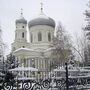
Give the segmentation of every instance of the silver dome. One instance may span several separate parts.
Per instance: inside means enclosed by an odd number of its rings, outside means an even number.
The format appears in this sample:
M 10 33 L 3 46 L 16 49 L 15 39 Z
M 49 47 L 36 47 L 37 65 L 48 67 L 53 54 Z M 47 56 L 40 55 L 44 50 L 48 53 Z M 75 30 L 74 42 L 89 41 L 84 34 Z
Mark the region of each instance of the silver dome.
M 16 24 L 19 23 L 27 24 L 27 20 L 24 19 L 24 17 L 22 17 L 16 20 Z
M 44 15 L 40 15 L 40 16 L 32 20 L 28 23 L 29 28 L 33 26 L 40 25 L 47 25 L 55 28 L 55 21 L 51 18 Z

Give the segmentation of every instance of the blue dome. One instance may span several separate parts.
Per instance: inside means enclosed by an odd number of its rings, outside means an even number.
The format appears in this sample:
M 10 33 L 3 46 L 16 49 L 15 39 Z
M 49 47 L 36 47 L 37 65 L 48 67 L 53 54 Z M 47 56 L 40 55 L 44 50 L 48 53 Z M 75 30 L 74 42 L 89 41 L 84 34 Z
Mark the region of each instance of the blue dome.
M 55 28 L 55 22 L 52 18 L 45 16 L 47 15 L 41 14 L 40 13 L 39 17 L 36 18 L 32 20 L 28 23 L 29 28 L 33 26 L 40 25 L 45 25 L 50 26 Z

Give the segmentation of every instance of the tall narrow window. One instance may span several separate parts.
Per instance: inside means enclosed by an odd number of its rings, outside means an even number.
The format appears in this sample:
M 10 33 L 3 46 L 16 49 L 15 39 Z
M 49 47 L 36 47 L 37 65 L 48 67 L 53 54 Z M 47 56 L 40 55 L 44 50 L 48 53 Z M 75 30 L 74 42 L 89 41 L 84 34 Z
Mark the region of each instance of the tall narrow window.
M 17 37 L 17 33 L 15 33 L 15 37 Z
M 25 46 L 21 46 L 24 48 L 25 48 Z
M 13 51 L 16 50 L 15 46 L 14 48 L 13 46 Z
M 42 41 L 42 35 L 40 31 L 38 34 L 38 41 Z
M 24 38 L 24 31 L 22 34 L 22 38 Z
M 51 33 L 49 31 L 48 36 L 48 41 L 51 41 Z
M 33 41 L 33 35 L 32 32 L 30 38 L 31 36 L 31 44 Z
M 24 28 L 24 26 L 21 27 Z

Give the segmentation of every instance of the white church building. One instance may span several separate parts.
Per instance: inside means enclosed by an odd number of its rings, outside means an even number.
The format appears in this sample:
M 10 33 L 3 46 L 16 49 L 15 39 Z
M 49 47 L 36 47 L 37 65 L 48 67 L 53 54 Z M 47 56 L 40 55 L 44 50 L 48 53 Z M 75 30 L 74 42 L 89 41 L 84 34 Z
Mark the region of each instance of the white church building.
M 32 67 L 36 68 L 40 71 L 48 71 L 50 63 L 49 57 L 51 53 L 51 49 L 52 41 L 54 35 L 55 27 L 55 21 L 51 18 L 44 14 L 43 9 L 41 6 L 41 11 L 39 15 L 38 17 L 37 15 L 37 17 L 33 19 L 28 22 L 27 21 L 23 16 L 23 14 L 21 11 L 21 15 L 19 19 L 16 19 L 15 26 L 16 24 L 15 35 L 15 39 L 13 43 L 12 44 L 12 53 L 18 58 L 20 65 L 20 66 L 27 67 Z M 47 72 L 43 73 L 44 72 L 40 72 L 40 77 L 45 77 L 43 76 L 47 74 Z M 27 29 L 29 33 L 29 43 L 27 40 Z M 30 73 L 27 72 L 27 73 L 23 75 L 26 76 L 30 76 Z M 32 74 L 37 76 L 37 74 L 33 73 Z M 28 26 L 28 30 L 27 28 Z

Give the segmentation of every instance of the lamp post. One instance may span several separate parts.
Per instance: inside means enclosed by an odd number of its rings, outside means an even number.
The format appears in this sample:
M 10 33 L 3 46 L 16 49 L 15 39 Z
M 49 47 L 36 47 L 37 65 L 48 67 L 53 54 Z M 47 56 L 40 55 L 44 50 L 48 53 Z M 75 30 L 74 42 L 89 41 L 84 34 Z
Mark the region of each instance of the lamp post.
M 66 90 L 69 90 L 69 86 L 68 79 L 68 65 L 69 64 L 65 63 L 65 67 L 66 73 Z

